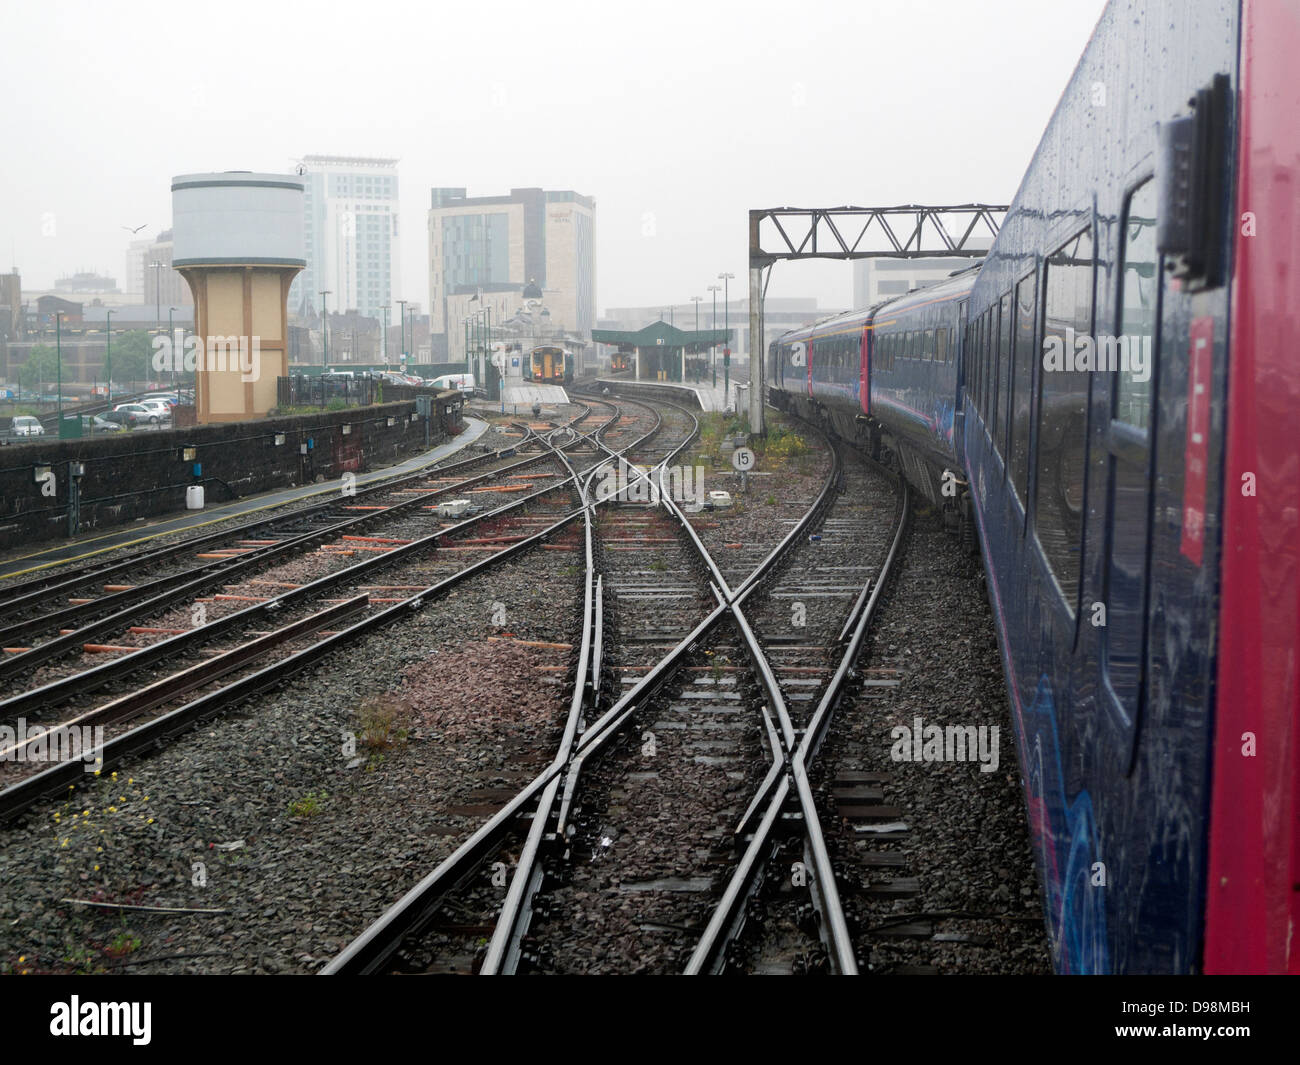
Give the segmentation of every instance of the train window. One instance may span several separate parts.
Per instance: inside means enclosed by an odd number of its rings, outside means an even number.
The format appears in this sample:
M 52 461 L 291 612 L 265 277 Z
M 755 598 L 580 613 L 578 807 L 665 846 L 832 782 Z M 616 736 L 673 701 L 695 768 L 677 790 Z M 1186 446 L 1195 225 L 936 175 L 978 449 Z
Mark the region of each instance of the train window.
M 1084 494 L 1087 462 L 1087 423 L 1090 368 L 1075 368 L 1076 351 L 1086 357 L 1087 347 L 1079 352 L 1079 340 L 1092 341 L 1094 262 L 1091 229 L 1078 233 L 1047 258 L 1044 284 L 1045 302 L 1043 371 L 1039 378 L 1038 428 L 1035 459 L 1036 477 L 1035 524 L 1042 549 L 1072 610 L 1077 599 L 1081 572 Z
M 981 317 L 981 324 L 979 357 L 981 364 L 981 400 L 986 424 L 989 417 L 991 408 L 990 403 L 993 394 L 991 370 L 991 335 L 992 311 L 987 309 Z
M 935 353 L 935 329 L 926 329 L 923 334 L 923 358 L 927 360 L 933 360 L 936 358 Z
M 991 429 L 993 412 L 997 406 L 997 305 L 988 308 L 989 338 L 984 348 L 984 424 Z
M 993 414 L 993 403 L 995 395 L 995 366 L 993 362 L 994 352 L 990 330 L 995 321 L 992 310 L 988 310 L 983 317 L 984 323 L 984 330 L 982 337 L 981 359 L 983 366 L 982 374 L 983 408 L 986 425 Z
M 1034 345 L 1036 309 L 1035 273 L 1029 273 L 1016 285 L 1016 323 L 1009 417 L 1010 421 L 1009 454 L 1012 484 L 1023 506 L 1028 506 L 1029 440 L 1031 397 L 1030 391 L 1037 351 Z
M 1156 269 L 1154 244 L 1155 192 L 1149 180 L 1132 194 L 1126 223 L 1121 298 L 1121 322 L 1118 336 L 1143 346 L 1141 352 L 1130 352 L 1128 366 L 1121 365 L 1118 371 L 1114 417 L 1123 423 L 1145 430 L 1150 418 L 1151 372 L 1150 348 L 1153 344 L 1156 298 L 1159 279 Z
M 1010 397 L 1010 379 L 1014 322 L 1012 310 L 1012 295 L 1009 291 L 1000 299 L 999 326 L 997 341 L 997 360 L 995 389 L 996 407 L 994 414 L 995 432 L 995 447 L 1004 460 L 1008 452 L 1008 416 Z
M 976 321 L 973 351 L 973 359 L 976 370 L 976 403 L 983 417 L 987 418 L 987 375 L 986 342 L 987 320 L 985 315 L 980 315 Z
M 968 323 L 965 329 L 964 338 L 963 371 L 963 384 L 969 404 L 973 405 L 975 401 L 976 387 L 975 368 L 970 355 L 972 348 L 971 336 L 974 328 L 973 323 Z
M 1110 702 L 1129 731 L 1138 716 L 1142 687 L 1142 668 L 1145 657 L 1147 583 L 1151 501 L 1149 495 L 1151 385 L 1155 375 L 1161 273 L 1155 245 L 1156 183 L 1149 179 L 1131 194 L 1126 212 L 1121 261 L 1118 335 L 1142 345 L 1145 361 L 1115 373 L 1112 413 L 1107 440 L 1109 455 L 1109 488 L 1104 601 L 1107 607 L 1107 624 L 1103 638 L 1103 657 Z
M 949 354 L 950 345 L 949 342 L 950 331 L 946 328 L 940 328 L 936 334 L 936 357 L 938 361 L 946 364 L 950 361 Z

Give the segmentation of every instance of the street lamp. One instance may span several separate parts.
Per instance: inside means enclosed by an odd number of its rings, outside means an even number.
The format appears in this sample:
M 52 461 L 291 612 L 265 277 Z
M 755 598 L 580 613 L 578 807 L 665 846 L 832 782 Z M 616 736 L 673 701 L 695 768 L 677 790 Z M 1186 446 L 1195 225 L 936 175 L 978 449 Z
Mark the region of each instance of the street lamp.
M 711 322 L 711 333 L 716 333 L 716 293 L 721 290 L 720 286 L 715 285 L 711 285 L 706 289 L 713 294 L 713 304 Z M 716 360 L 714 348 L 714 343 L 711 336 L 710 351 L 710 362 L 712 373 L 712 384 L 716 389 Z M 725 408 L 725 394 L 724 396 L 724 410 Z
M 112 400 L 111 385 L 111 318 L 114 311 L 110 308 L 106 313 L 107 326 L 106 331 L 106 358 L 107 396 L 110 408 Z
M 178 407 L 180 403 L 180 389 L 177 371 L 177 364 L 178 352 L 175 343 L 175 335 L 173 315 L 176 308 L 169 306 L 169 341 L 172 365 L 173 379 L 173 384 L 177 393 L 177 403 Z
M 405 326 L 406 317 L 405 310 L 408 301 L 404 300 L 397 300 L 400 310 L 401 346 L 400 350 L 402 366 L 402 372 L 406 372 L 406 349 Z
M 693 295 L 689 298 L 695 305 L 695 331 L 698 335 L 698 330 L 699 324 L 698 320 L 699 312 L 699 305 L 703 298 L 697 295 Z M 699 381 L 699 371 L 697 366 L 696 372 L 697 384 Z
M 156 285 L 156 319 L 155 324 L 157 333 L 161 331 L 161 269 L 164 264 L 159 260 L 155 260 L 151 263 L 151 267 L 155 269 Z
M 724 281 L 724 401 L 723 406 L 726 410 L 729 385 L 730 352 L 729 343 L 729 292 L 727 288 L 730 279 L 735 278 L 733 273 L 719 273 L 718 278 Z M 751 341 L 751 350 L 753 345 Z
M 62 404 L 61 371 L 61 321 L 64 311 L 56 311 L 56 349 L 57 371 L 57 395 L 56 399 L 58 434 L 62 439 L 63 429 Z
M 328 371 L 328 324 L 326 306 L 326 297 L 331 294 L 331 290 L 321 290 L 319 293 L 322 299 L 322 332 L 323 354 L 323 369 Z

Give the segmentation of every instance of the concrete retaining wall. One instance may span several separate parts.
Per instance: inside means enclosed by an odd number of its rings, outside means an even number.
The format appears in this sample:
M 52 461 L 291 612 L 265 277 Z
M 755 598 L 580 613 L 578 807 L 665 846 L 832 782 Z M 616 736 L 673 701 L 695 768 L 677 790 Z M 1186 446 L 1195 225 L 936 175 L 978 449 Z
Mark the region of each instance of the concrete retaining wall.
M 131 431 L 63 441 L 48 437 L 0 448 L 0 549 L 68 536 L 69 483 L 74 461 L 84 465 L 80 482 L 79 532 L 110 528 L 133 520 L 184 510 L 186 487 L 202 483 L 208 504 L 367 470 L 423 451 L 463 429 L 460 396 L 446 393 L 434 397 L 434 415 L 428 428 L 417 415 L 414 399 L 325 413 L 258 419 L 237 423 Z M 48 466 L 54 482 L 36 483 L 37 471 Z

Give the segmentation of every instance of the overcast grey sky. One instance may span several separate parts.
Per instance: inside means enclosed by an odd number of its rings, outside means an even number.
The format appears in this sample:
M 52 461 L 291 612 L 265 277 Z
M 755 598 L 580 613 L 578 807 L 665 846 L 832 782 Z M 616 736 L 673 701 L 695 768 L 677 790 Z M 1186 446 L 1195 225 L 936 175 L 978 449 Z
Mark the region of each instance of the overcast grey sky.
M 1009 201 L 1104 5 L 1103 0 L 824 0 L 614 4 L 565 1 L 470 4 L 363 2 L 86 3 L 8 0 L 1 67 L 7 165 L 0 169 L 0 249 L 34 289 L 84 267 L 121 278 L 129 225 L 151 236 L 170 223 L 170 178 L 179 173 L 236 169 L 290 172 L 295 159 L 311 153 L 390 156 L 400 159 L 402 295 L 428 309 L 426 219 L 430 186 L 467 186 L 471 195 L 499 194 L 513 187 L 571 188 L 597 198 L 598 307 L 683 302 L 729 270 L 744 287 L 748 208 L 769 206 Z M 778 264 L 768 295 L 816 295 L 825 306 L 850 304 L 851 264 Z

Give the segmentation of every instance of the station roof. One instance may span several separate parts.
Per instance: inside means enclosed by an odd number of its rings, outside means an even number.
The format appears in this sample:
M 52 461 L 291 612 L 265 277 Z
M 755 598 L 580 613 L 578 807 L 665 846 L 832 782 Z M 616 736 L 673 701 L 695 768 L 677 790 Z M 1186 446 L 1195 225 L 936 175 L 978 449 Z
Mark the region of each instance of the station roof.
M 593 342 L 629 347 L 648 347 L 663 346 L 672 347 L 695 346 L 717 343 L 727 343 L 731 330 L 683 330 L 663 321 L 659 321 L 635 331 L 595 329 L 592 333 Z

